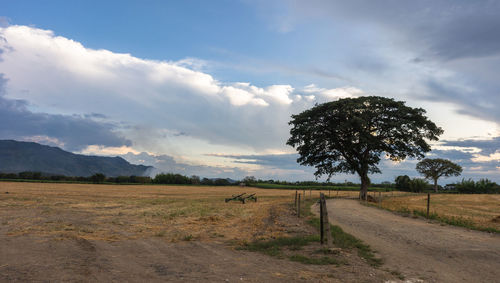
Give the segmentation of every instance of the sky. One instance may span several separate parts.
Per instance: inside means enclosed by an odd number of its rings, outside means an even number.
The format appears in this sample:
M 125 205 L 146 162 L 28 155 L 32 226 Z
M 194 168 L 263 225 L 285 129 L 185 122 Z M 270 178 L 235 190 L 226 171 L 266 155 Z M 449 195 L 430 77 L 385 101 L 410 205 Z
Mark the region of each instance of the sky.
M 447 158 L 463 166 L 463 176 L 441 180 L 443 184 L 463 178 L 487 178 L 500 183 L 500 79 L 500 1 L 355 1 L 245 1 L 10 1 L 0 0 L 0 138 L 38 142 L 82 154 L 121 156 L 133 163 L 155 166 L 158 172 L 170 172 L 207 177 L 241 178 L 251 176 L 264 179 L 295 180 L 314 180 L 314 168 L 297 165 L 297 152 L 287 144 L 290 117 L 316 105 L 342 98 L 376 95 L 405 101 L 408 106 L 425 108 L 429 118 L 445 131 L 426 158 Z M 399 175 L 419 176 L 414 167 L 418 160 L 408 160 L 397 163 L 383 159 L 380 165 L 382 173 L 371 176 L 373 182 L 392 181 Z M 341 175 L 332 177 L 333 182 L 358 181 L 357 176 Z

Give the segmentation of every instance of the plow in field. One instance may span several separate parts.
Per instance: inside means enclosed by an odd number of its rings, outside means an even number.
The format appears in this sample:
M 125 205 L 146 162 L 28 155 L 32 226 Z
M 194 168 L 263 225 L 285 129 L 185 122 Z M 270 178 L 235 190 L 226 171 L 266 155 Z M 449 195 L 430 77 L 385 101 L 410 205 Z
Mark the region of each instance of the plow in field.
M 256 193 L 250 194 L 251 195 L 246 195 L 246 193 L 244 193 L 237 195 L 233 195 L 232 197 L 224 199 L 226 203 L 230 201 L 240 201 L 244 204 L 247 200 L 253 200 L 254 202 L 258 202 L 257 201 Z

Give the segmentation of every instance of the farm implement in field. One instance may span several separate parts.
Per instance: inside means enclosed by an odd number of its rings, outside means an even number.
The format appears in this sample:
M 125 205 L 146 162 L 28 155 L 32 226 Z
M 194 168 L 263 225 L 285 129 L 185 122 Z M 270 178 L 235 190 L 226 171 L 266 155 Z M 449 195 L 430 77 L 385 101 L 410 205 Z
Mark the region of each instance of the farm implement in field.
M 257 201 L 256 193 L 250 194 L 251 195 L 246 195 L 246 193 L 243 193 L 235 196 L 234 194 L 232 197 L 224 199 L 226 203 L 230 201 L 240 201 L 244 204 L 246 201 L 247 200 L 253 200 L 254 202 L 258 202 Z

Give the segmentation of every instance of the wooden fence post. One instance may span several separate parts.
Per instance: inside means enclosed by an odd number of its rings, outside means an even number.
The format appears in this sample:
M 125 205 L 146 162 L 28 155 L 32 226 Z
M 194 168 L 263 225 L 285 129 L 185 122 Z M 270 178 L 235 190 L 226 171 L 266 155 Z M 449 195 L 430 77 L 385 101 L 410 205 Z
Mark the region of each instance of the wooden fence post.
M 427 198 L 427 218 L 429 218 L 430 204 L 430 193 L 428 193 Z
M 312 197 L 312 189 L 310 189 L 310 200 Z
M 301 199 L 301 195 L 299 192 L 298 196 L 297 209 L 297 215 L 299 219 L 300 217 L 300 207 Z
M 324 213 L 323 211 L 325 208 L 321 199 L 322 194 L 320 194 L 320 241 L 322 246 L 324 243 Z
M 320 216 L 321 236 L 321 244 L 326 244 L 329 248 L 332 244 L 332 237 L 330 229 L 330 225 L 328 219 L 328 215 L 325 196 L 321 192 L 320 197 L 320 210 L 321 218 Z
M 297 206 L 297 193 L 298 193 L 296 189 L 295 196 L 295 206 Z

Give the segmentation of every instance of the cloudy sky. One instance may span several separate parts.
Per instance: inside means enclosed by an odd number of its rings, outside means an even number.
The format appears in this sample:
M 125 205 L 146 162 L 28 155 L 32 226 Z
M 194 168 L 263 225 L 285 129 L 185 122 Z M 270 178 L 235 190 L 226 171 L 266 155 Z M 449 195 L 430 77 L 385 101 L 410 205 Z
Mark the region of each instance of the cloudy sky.
M 464 167 L 463 177 L 476 179 L 485 177 L 500 182 L 500 30 L 500 1 L 490 1 L 227 1 L 19 1 L 3 1 L 0 17 L 0 139 L 26 140 L 57 146 L 76 153 L 106 155 L 120 155 L 132 162 L 155 166 L 161 171 L 203 176 L 240 178 L 249 175 L 264 178 L 295 180 L 313 180 L 312 168 L 298 166 L 294 149 L 285 145 L 289 135 L 289 116 L 321 103 L 348 96 L 379 95 L 406 101 L 409 106 L 425 108 L 429 117 L 446 131 L 428 156 L 452 159 Z M 385 161 L 381 164 L 382 174 L 371 176 L 374 181 L 392 180 L 401 173 L 416 176 L 414 159 L 399 163 Z M 355 176 L 338 175 L 332 181 L 357 180 Z

